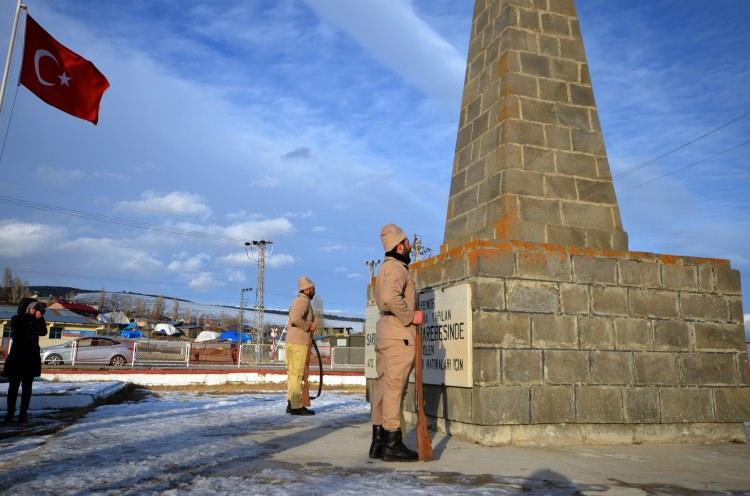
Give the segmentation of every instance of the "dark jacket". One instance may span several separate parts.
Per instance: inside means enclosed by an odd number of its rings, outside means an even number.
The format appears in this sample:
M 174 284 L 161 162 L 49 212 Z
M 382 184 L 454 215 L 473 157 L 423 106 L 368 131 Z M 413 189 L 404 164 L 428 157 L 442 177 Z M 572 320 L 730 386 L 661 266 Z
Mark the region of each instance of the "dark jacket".
M 11 318 L 11 332 L 12 344 L 3 369 L 3 375 L 8 377 L 13 376 L 29 377 L 30 376 L 37 377 L 41 375 L 41 363 L 39 341 L 39 337 L 48 334 L 44 318 L 37 319 L 32 315 L 25 312 L 27 307 L 34 299 L 24 298 L 19 304 L 17 314 Z

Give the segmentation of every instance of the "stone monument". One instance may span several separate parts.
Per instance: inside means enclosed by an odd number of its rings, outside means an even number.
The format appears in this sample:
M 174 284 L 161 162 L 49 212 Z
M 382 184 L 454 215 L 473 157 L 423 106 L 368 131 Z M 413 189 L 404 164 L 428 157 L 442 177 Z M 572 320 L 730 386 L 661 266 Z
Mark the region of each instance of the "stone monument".
M 423 327 L 426 408 L 435 428 L 487 445 L 536 445 L 653 442 L 719 442 L 746 439 L 743 422 L 750 421 L 750 380 L 748 376 L 739 273 L 725 260 L 665 255 L 628 251 L 601 131 L 574 0 L 475 0 L 475 5 L 444 239 L 439 255 L 411 266 L 428 319 Z M 368 291 L 366 372 L 370 389 L 374 375 L 373 337 L 378 313 Z M 404 407 L 413 412 L 414 404 L 411 386 Z

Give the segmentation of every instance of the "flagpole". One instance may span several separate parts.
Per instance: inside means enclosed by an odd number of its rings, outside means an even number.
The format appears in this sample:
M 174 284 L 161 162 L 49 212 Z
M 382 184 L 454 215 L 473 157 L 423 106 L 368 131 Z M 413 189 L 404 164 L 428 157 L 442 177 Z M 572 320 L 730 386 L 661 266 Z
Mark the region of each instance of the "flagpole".
M 15 41 L 16 33 L 21 10 L 27 8 L 22 2 L 22 0 L 17 0 L 17 4 L 9 43 L 5 63 L 2 79 L 0 86 L 0 112 L 2 111 L 6 87 L 9 74 L 13 48 Z

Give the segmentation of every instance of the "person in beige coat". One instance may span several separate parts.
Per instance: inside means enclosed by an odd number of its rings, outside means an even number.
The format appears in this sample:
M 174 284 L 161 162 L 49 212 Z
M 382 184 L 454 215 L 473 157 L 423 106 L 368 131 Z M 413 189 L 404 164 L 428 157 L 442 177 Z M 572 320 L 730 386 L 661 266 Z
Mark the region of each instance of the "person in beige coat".
M 306 408 L 303 403 L 302 393 L 305 368 L 313 337 L 317 327 L 311 301 L 315 294 L 315 287 L 313 281 L 304 276 L 299 278 L 298 283 L 299 292 L 290 307 L 287 328 L 287 336 L 285 348 L 285 360 L 287 367 L 287 394 L 288 398 L 287 413 L 294 415 L 315 415 L 314 411 Z
M 381 458 L 386 461 L 416 461 L 418 457 L 416 452 L 409 449 L 403 444 L 400 426 L 401 405 L 407 382 L 415 357 L 415 345 L 416 327 L 423 322 L 423 313 L 416 309 L 416 291 L 408 270 L 411 248 L 408 238 L 404 231 L 394 224 L 387 224 L 382 228 L 380 236 L 385 252 L 385 257 L 375 280 L 375 300 L 381 314 L 376 326 L 376 342 L 375 346 L 377 379 L 374 387 L 372 409 L 373 436 L 369 454 L 370 458 Z

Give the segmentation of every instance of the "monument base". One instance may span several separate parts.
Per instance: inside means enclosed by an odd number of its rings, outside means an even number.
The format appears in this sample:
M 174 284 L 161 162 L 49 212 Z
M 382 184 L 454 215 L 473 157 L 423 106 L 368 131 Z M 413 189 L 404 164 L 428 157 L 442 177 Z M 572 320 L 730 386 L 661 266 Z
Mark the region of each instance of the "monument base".
M 435 293 L 459 285 L 470 285 L 471 345 L 463 382 L 425 382 L 425 410 L 440 430 L 486 445 L 520 444 L 525 445 L 662 442 L 712 442 L 745 441 L 744 422 L 750 421 L 750 380 L 744 330 L 739 273 L 724 260 L 580 248 L 521 242 L 498 243 L 475 241 L 412 265 L 411 269 L 417 288 Z M 410 384 L 403 404 L 406 411 L 414 410 L 413 388 Z
M 486 446 L 514 446 L 537 447 L 580 445 L 599 445 L 661 443 L 715 443 L 738 442 L 743 443 L 747 441 L 744 423 L 728 423 L 722 424 L 710 423 L 650 424 L 549 424 L 527 425 L 496 425 L 490 426 L 470 424 L 441 418 L 428 417 L 431 429 Z M 410 424 L 416 424 L 416 415 L 411 412 L 404 412 L 405 421 Z

